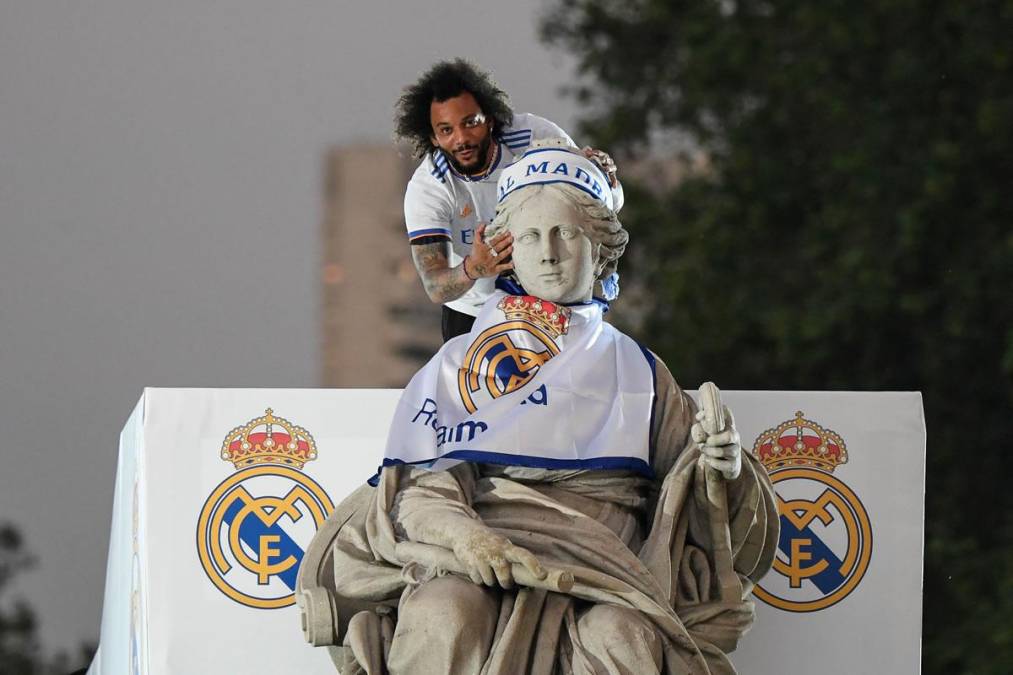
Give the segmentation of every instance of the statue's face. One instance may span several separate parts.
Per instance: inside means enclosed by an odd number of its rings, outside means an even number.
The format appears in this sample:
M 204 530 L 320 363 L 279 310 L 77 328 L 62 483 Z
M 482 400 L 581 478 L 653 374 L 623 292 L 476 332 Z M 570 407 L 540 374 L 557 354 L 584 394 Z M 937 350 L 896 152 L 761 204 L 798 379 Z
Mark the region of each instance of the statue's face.
M 509 230 L 514 236 L 512 256 L 515 274 L 523 287 L 530 294 L 549 301 L 565 303 L 591 300 L 595 274 L 592 243 L 580 226 L 581 212 L 553 189 L 540 189 L 510 217 Z

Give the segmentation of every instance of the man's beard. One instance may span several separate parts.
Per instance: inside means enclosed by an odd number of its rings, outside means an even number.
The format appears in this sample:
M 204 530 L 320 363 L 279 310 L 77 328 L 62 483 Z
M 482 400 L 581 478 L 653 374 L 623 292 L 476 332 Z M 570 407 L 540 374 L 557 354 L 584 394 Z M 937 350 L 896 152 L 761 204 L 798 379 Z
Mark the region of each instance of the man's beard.
M 451 165 L 458 173 L 466 175 L 472 175 L 479 172 L 488 164 L 492 147 L 492 140 L 490 133 L 477 145 L 473 145 L 459 146 L 454 153 L 444 151 Z M 468 149 L 477 149 L 474 160 L 466 164 L 460 163 L 456 158 L 455 153 L 459 151 Z

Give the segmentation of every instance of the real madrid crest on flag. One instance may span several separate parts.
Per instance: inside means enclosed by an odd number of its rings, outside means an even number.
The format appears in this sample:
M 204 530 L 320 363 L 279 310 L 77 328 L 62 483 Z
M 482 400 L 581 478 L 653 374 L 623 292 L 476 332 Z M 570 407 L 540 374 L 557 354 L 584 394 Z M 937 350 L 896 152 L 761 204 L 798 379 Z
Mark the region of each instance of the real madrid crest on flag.
M 219 484 L 208 497 L 200 513 L 196 534 L 198 557 L 209 579 L 226 596 L 246 606 L 264 609 L 282 608 L 293 604 L 297 572 L 306 547 L 333 508 L 330 498 L 320 486 L 301 471 L 305 463 L 317 458 L 315 441 L 305 429 L 277 416 L 268 407 L 266 414 L 230 431 L 221 445 L 221 459 L 232 463 L 237 471 Z
M 494 325 L 481 332 L 473 341 L 465 354 L 463 366 L 459 371 L 458 383 L 462 404 L 469 413 L 474 413 L 483 402 L 500 397 L 525 385 L 543 365 L 561 351 L 554 340 L 568 331 L 571 309 L 531 296 L 509 296 L 502 299 L 496 307 L 503 312 L 506 321 Z
M 845 444 L 838 434 L 808 419 L 799 410 L 794 419 L 759 434 L 752 451 L 766 467 L 777 494 L 781 528 L 777 554 L 772 570 L 755 589 L 755 596 L 769 605 L 791 612 L 810 612 L 825 609 L 843 600 L 859 585 L 869 565 L 872 551 L 872 531 L 869 517 L 859 497 L 839 479 L 832 475 L 835 469 L 849 460 Z

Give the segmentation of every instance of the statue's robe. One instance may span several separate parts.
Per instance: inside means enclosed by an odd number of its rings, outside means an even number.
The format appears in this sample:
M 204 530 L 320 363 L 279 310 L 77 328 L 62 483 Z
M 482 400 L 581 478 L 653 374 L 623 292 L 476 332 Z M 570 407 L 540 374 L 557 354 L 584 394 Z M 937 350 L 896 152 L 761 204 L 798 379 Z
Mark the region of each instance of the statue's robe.
M 312 546 L 329 546 L 324 573 L 316 581 L 333 592 L 339 618 L 334 656 L 343 673 L 482 673 L 487 675 L 597 673 L 735 673 L 727 656 L 751 625 L 755 614 L 750 590 L 772 565 L 779 529 L 774 490 L 762 465 L 744 448 L 741 476 L 730 482 L 704 466 L 689 433 L 696 407 L 659 359 L 656 365 L 656 394 L 651 432 L 651 462 L 657 482 L 626 471 L 548 470 L 465 462 L 443 472 L 393 466 L 383 469 L 377 488 L 362 487 L 341 504 Z M 531 550 L 545 566 L 572 572 L 576 583 L 568 594 L 522 587 L 507 590 L 475 586 L 471 581 L 396 555 L 395 545 L 462 517 L 477 518 L 515 544 Z M 624 650 L 632 644 L 645 662 L 630 664 Z M 408 610 L 414 613 L 409 627 L 404 619 Z

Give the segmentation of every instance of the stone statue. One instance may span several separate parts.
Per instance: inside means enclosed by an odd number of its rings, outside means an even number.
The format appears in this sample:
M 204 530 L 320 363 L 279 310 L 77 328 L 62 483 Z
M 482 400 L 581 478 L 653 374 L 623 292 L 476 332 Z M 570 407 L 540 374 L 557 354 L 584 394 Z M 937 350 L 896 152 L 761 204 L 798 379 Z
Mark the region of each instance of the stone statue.
M 614 296 L 613 275 L 628 238 L 611 207 L 605 178 L 592 162 L 562 147 L 534 147 L 501 175 L 500 204 L 486 237 L 507 229 L 513 234 L 514 279 L 503 279 L 470 333 L 450 341 L 408 385 L 395 413 L 383 465 L 374 480 L 347 498 L 318 533 L 302 563 L 297 591 L 308 641 L 328 648 L 342 673 L 461 673 L 503 674 L 734 673 L 727 656 L 753 622 L 752 587 L 771 566 L 779 532 L 775 495 L 762 465 L 741 448 L 732 418 L 712 384 L 701 388 L 702 410 L 682 391 L 660 359 L 602 320 L 603 302 L 591 296 L 596 288 Z

